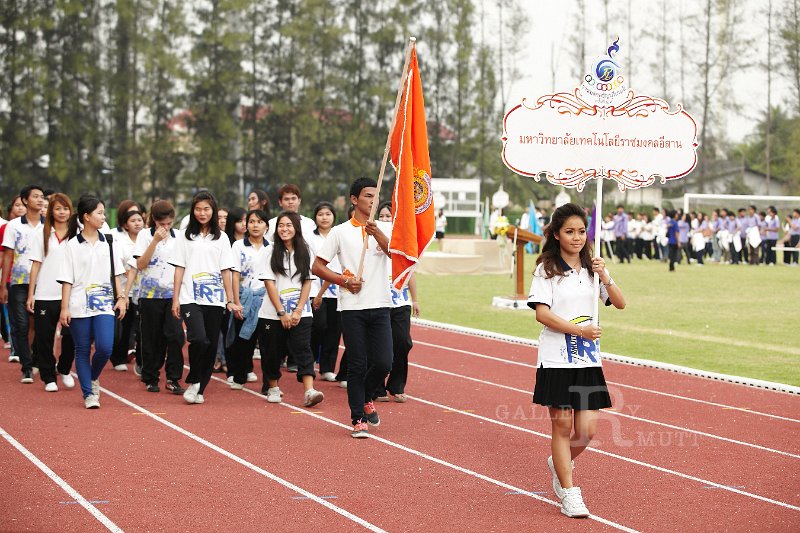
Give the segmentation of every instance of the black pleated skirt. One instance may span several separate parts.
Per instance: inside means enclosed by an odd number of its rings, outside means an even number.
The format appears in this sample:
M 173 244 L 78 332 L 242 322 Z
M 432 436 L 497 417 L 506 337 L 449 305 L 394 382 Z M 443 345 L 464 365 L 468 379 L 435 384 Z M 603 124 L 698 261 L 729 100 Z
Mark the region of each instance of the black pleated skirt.
M 533 403 L 549 407 L 562 408 L 570 408 L 574 410 L 597 410 L 611 407 L 612 403 L 601 367 L 575 368 L 548 368 L 538 367 L 536 374 L 536 380 L 533 397 Z

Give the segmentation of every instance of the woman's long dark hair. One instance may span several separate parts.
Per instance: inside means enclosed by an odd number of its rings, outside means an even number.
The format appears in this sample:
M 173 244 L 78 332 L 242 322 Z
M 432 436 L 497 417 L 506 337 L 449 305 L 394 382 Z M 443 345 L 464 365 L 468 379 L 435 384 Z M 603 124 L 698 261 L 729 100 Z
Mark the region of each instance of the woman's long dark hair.
M 302 234 L 301 221 L 299 214 L 291 212 L 283 211 L 278 216 L 276 220 L 275 234 L 273 251 L 271 257 L 270 265 L 274 274 L 288 275 L 285 268 L 284 259 L 289 253 L 283 241 L 278 235 L 277 230 L 282 218 L 288 218 L 294 227 L 295 234 L 292 240 L 294 255 L 294 260 L 297 271 L 293 276 L 299 273 L 301 283 L 305 282 L 308 278 L 310 269 L 310 252 Z
M 564 271 L 561 264 L 563 260 L 560 255 L 561 249 L 559 240 L 555 237 L 568 219 L 573 216 L 579 217 L 586 227 L 588 223 L 585 211 L 582 207 L 572 203 L 568 203 L 559 207 L 553 212 L 550 223 L 544 229 L 544 235 L 545 241 L 540 255 L 537 260 L 536 265 L 543 264 L 545 277 L 549 278 L 559 275 L 563 275 Z M 580 261 L 582 268 L 591 269 L 592 253 L 592 244 L 587 236 L 586 243 L 579 253 Z
M 237 222 L 246 216 L 246 210 L 240 207 L 234 207 L 228 210 L 228 215 L 224 232 L 228 235 L 230 243 L 233 244 L 237 240 L 235 227 Z M 246 228 L 245 233 L 246 235 Z
M 72 203 L 69 197 L 62 193 L 54 193 L 50 199 L 43 226 L 44 248 L 44 254 L 46 257 L 49 252 L 49 243 L 51 231 L 55 226 L 54 209 L 55 205 L 59 204 L 65 207 L 69 210 L 71 219 L 73 211 Z M 69 218 L 67 223 L 69 228 L 70 219 Z M 69 236 L 69 229 L 67 234 Z
M 206 201 L 210 204 L 212 211 L 212 215 L 209 224 L 209 233 L 213 235 L 213 240 L 219 239 L 221 235 L 221 231 L 219 226 L 218 211 L 217 203 L 212 193 L 208 191 L 199 191 L 193 196 L 190 208 L 188 225 L 185 231 L 185 235 L 186 239 L 191 240 L 193 235 L 198 235 L 201 231 L 201 225 L 194 215 L 194 209 L 197 204 L 202 201 Z
M 255 189 L 250 192 L 256 194 L 259 200 L 259 209 L 266 213 L 269 220 L 270 211 L 269 198 L 267 193 L 263 190 L 259 189 Z
M 90 214 L 100 205 L 104 205 L 103 201 L 94 196 L 86 194 L 80 197 L 77 204 L 75 213 L 69 219 L 67 238 L 72 238 L 76 236 L 80 230 L 79 222 L 80 220 L 80 224 L 85 224 L 83 220 L 85 215 Z
M 320 201 L 315 207 L 313 213 L 313 220 L 316 225 L 316 217 L 319 211 L 323 209 L 328 209 L 332 213 L 333 217 L 333 225 L 336 226 L 336 212 L 332 203 L 327 201 Z M 315 228 L 314 232 L 316 235 L 320 235 L 319 229 Z

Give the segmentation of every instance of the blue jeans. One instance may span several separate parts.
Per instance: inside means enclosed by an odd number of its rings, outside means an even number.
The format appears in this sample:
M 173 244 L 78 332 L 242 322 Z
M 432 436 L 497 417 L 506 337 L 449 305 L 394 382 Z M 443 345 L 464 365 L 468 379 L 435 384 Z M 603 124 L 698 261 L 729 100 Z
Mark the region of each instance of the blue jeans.
M 364 404 L 372 400 L 376 391 L 383 386 L 386 378 L 392 368 L 393 351 L 391 323 L 389 307 L 363 310 L 345 311 L 341 312 L 342 330 L 348 358 L 347 391 L 352 423 L 365 418 Z
M 37 366 L 36 362 L 33 360 L 31 348 L 28 338 L 29 327 L 32 315 L 27 312 L 27 297 L 29 284 L 20 284 L 18 285 L 10 285 L 8 293 L 8 302 L 7 306 L 10 320 L 12 343 L 14 347 L 15 353 L 20 359 L 22 373 L 31 371 L 33 366 Z
M 75 366 L 78 376 L 84 399 L 91 394 L 91 382 L 98 379 L 104 366 L 110 358 L 113 347 L 115 316 L 106 314 L 85 318 L 72 318 L 70 327 L 75 347 Z M 94 341 L 95 349 L 94 357 L 90 361 L 91 342 Z

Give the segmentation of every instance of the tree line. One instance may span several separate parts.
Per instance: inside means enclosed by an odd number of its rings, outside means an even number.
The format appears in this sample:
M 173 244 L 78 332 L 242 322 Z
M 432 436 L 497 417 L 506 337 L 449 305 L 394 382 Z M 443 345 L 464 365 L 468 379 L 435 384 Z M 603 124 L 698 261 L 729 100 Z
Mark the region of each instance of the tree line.
M 354 176 L 377 176 L 408 36 L 416 35 L 425 94 L 433 177 L 478 178 L 489 185 L 482 190 L 488 196 L 501 181 L 514 198 L 553 197 L 552 187 L 514 176 L 500 162 L 502 117 L 511 87 L 522 71 L 548 64 L 548 57 L 522 57 L 522 44 L 545 20 L 527 20 L 523 0 L 157 0 L 5 0 L 0 7 L 0 196 L 7 197 L 32 181 L 73 195 L 91 191 L 113 203 L 123 198 L 180 200 L 201 186 L 213 190 L 224 204 L 239 204 L 244 193 L 255 186 L 273 192 L 286 181 L 301 184 L 308 203 L 341 195 Z M 625 68 L 633 88 L 682 103 L 701 121 L 700 169 L 710 159 L 735 158 L 800 192 L 800 22 L 800 0 L 763 0 L 757 5 L 736 0 L 708 0 L 692 3 L 651 0 L 646 3 L 575 0 L 569 3 L 570 20 L 560 57 L 572 66 L 569 80 L 556 80 L 556 54 L 549 50 L 554 90 L 576 86 L 590 58 L 599 52 L 587 46 L 587 34 L 629 35 Z M 745 95 L 733 91 L 733 75 L 742 71 L 786 83 L 790 97 L 746 104 L 747 111 L 760 113 L 760 123 L 745 141 L 735 145 L 726 140 L 726 117 L 743 111 Z
M 219 195 L 222 203 L 239 204 L 243 193 L 255 187 L 274 191 L 285 182 L 299 183 L 310 200 L 340 196 L 354 176 L 377 176 L 409 35 L 417 36 L 425 92 L 433 167 L 439 177 L 488 177 L 503 172 L 499 158 L 500 75 L 513 76 L 513 66 L 503 67 L 499 59 L 504 52 L 511 66 L 515 49 L 504 50 L 495 28 L 484 28 L 483 3 L 467 0 L 428 2 L 417 0 L 147 0 L 5 0 L 0 17 L 0 194 L 7 196 L 32 180 L 71 194 L 92 191 L 113 202 L 123 198 L 177 198 L 205 186 Z M 514 11 L 518 0 L 501 0 L 492 7 Z M 518 19 L 505 32 L 521 33 L 525 19 Z

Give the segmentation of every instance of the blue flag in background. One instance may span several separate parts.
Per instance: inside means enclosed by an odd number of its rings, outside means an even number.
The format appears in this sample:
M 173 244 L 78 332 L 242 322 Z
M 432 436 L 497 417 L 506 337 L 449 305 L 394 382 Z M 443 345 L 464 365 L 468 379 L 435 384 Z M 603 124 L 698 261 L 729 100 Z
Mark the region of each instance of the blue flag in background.
M 533 233 L 537 235 L 543 235 L 543 230 L 536 215 L 536 210 L 532 199 L 529 203 L 529 223 L 530 225 L 529 230 Z
M 543 235 L 543 230 L 539 222 L 538 218 L 534 204 L 532 200 L 529 201 L 529 228 L 522 228 L 528 230 L 537 235 Z M 534 253 L 532 243 L 528 243 L 525 249 L 527 253 Z
M 594 243 L 595 235 L 595 219 L 597 215 L 596 210 L 596 205 L 593 204 L 593 207 L 588 220 L 589 227 L 587 229 L 587 239 L 590 243 Z

